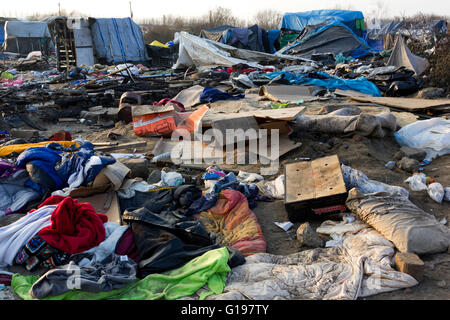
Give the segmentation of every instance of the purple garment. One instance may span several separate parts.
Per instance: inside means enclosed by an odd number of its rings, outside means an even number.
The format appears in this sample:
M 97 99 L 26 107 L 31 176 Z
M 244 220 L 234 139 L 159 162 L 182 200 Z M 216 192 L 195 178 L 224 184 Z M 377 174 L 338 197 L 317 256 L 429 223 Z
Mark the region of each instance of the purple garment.
M 11 176 L 18 171 L 23 169 L 21 169 L 14 166 L 14 165 L 7 161 L 0 159 L 0 179 L 4 179 L 9 177 Z

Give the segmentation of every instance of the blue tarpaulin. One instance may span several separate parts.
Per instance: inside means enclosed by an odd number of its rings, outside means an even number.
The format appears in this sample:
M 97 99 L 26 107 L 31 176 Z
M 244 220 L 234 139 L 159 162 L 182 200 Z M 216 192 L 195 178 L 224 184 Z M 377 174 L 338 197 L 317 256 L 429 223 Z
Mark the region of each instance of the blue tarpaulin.
M 96 20 L 91 29 L 93 38 L 94 45 L 98 58 L 104 58 L 109 63 L 142 62 L 149 60 L 141 28 L 130 18 L 100 18 Z
M 335 22 L 339 22 L 343 23 L 351 28 L 355 33 L 357 30 L 357 26 L 355 21 L 358 20 L 364 19 L 363 13 L 360 11 L 338 10 L 313 10 L 313 11 L 293 13 L 286 13 L 283 17 L 282 22 L 281 29 L 296 31 L 302 31 L 308 26 L 318 25 L 323 24 L 329 24 Z
M 276 41 L 279 37 L 281 33 L 281 30 L 275 29 L 268 31 L 269 52 L 270 53 L 274 53 L 277 51 L 274 45 Z
M 0 22 L 0 45 L 2 45 L 3 44 L 5 39 L 4 32 L 4 23 L 2 22 Z
M 366 94 L 372 95 L 373 96 L 380 97 L 381 93 L 377 86 L 373 83 L 368 80 L 364 77 L 355 79 L 343 79 L 335 76 L 331 76 L 326 73 L 322 72 L 317 72 L 317 77 L 313 77 L 309 74 L 305 74 L 297 75 L 292 73 L 286 72 L 274 72 L 272 73 L 266 73 L 265 76 L 270 79 L 273 79 L 281 75 L 282 75 L 284 79 L 288 81 L 292 84 L 300 85 L 301 84 L 306 84 L 318 86 L 330 89 L 353 90 Z

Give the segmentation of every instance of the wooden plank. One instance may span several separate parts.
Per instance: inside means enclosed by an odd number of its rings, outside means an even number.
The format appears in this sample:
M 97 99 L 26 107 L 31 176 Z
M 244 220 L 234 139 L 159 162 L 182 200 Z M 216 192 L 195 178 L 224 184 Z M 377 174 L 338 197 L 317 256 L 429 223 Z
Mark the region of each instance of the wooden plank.
M 308 162 L 299 162 L 286 165 L 286 194 L 285 203 L 300 202 L 317 199 L 332 197 L 347 193 L 339 161 L 337 155 L 333 155 Z
M 315 198 L 315 183 L 313 178 L 312 180 L 312 168 L 310 162 L 299 162 L 286 165 L 286 190 L 285 203 L 291 203 L 301 201 L 307 199 Z
M 349 97 L 350 99 L 361 102 L 375 103 L 413 112 L 414 111 L 425 111 L 432 108 L 437 107 L 446 106 L 450 106 L 450 99 L 427 99 L 405 98 L 383 97 L 373 97 L 369 98 L 363 97 Z
M 332 156 L 318 159 L 311 162 L 311 164 L 315 185 L 316 191 L 315 198 L 320 198 L 332 196 L 346 192 L 346 189 L 338 157 L 335 155 Z
M 137 141 L 139 142 L 134 142 L 117 145 L 101 147 L 95 148 L 95 151 L 100 151 L 104 152 L 109 151 L 123 149 L 132 148 L 145 147 L 147 143 L 146 141 Z

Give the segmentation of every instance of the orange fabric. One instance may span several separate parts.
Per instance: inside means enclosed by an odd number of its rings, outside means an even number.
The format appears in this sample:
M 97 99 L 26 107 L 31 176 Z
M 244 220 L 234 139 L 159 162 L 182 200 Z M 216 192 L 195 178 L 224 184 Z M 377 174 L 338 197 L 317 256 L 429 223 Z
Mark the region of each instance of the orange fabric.
M 266 252 L 267 244 L 256 216 L 249 207 L 246 197 L 240 192 L 233 190 L 223 190 L 220 194 L 216 205 L 207 211 L 200 213 L 200 219 L 208 232 L 213 232 L 217 235 L 216 242 L 220 244 L 238 249 L 245 257 L 257 253 Z
M 184 129 L 191 133 L 197 128 L 201 120 L 209 109 L 208 107 L 204 106 L 193 112 L 182 112 L 170 111 L 158 113 L 154 113 L 137 116 L 133 116 L 133 126 L 135 134 L 139 136 L 147 136 L 151 135 L 168 136 L 174 131 L 178 129 Z

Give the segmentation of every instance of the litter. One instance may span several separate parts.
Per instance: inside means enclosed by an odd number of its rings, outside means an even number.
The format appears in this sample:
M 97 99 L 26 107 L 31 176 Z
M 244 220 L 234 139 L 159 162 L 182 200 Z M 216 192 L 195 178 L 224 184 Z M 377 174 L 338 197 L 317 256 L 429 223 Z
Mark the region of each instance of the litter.
M 392 297 L 406 297 L 403 289 L 418 285 L 420 292 L 422 277 L 399 265 L 405 252 L 433 256 L 448 251 L 450 235 L 445 214 L 450 196 L 447 161 L 450 153 L 448 84 L 441 55 L 447 53 L 446 21 L 411 23 L 393 21 L 376 26 L 358 10 L 315 10 L 280 15 L 280 25 L 266 29 L 259 25 L 216 25 L 212 10 L 207 25 L 182 24 L 165 15 L 161 25 L 136 23 L 132 18 L 88 18 L 48 17 L 39 22 L 0 17 L 0 130 L 0 297 L 30 300 L 122 300 L 165 299 L 169 300 L 282 299 L 358 299 L 393 291 Z M 430 290 L 439 298 L 440 290 Z M 430 267 L 430 277 L 437 276 Z

